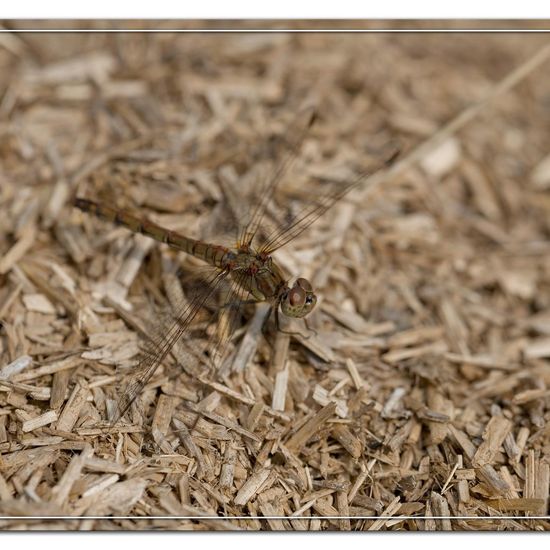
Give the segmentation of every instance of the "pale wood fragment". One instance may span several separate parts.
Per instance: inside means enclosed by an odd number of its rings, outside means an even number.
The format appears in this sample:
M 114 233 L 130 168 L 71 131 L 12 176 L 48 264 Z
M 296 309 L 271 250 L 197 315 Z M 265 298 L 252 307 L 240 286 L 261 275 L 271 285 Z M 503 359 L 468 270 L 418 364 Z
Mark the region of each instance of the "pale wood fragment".
M 550 338 L 541 338 L 536 340 L 532 340 L 529 344 L 524 347 L 524 353 L 526 357 L 532 359 L 550 357 Z
M 57 411 L 51 410 L 37 417 L 28 420 L 23 422 L 22 429 L 23 432 L 29 432 L 41 427 L 48 425 L 56 421 L 58 417 Z
M 22 298 L 24 304 L 27 310 L 46 314 L 55 314 L 56 312 L 55 308 L 48 298 L 42 294 L 25 294 Z
M 14 265 L 22 259 L 33 244 L 34 244 L 36 236 L 36 229 L 35 225 L 28 225 L 18 240 L 0 259 L 0 276 L 11 270 Z
M 436 520 L 439 525 L 439 530 L 446 531 L 451 531 L 452 529 L 451 522 L 449 518 L 450 514 L 450 511 L 448 503 L 445 497 L 435 492 L 431 492 L 430 499 L 432 510 L 435 516 L 439 516 L 442 518 Z
M 426 327 L 420 327 L 398 332 L 388 338 L 388 345 L 391 347 L 400 347 L 411 346 L 425 341 L 438 340 L 444 335 L 443 327 L 439 326 L 428 326 Z
M 67 392 L 71 374 L 69 369 L 63 370 L 54 373 L 51 391 L 50 400 L 50 407 L 53 409 L 60 408 L 65 399 L 65 396 Z
M 489 490 L 491 495 L 498 496 L 504 495 L 506 493 L 511 489 L 506 482 L 496 471 L 490 464 L 487 463 L 476 469 L 476 475 L 479 480 L 482 481 Z
M 457 485 L 458 489 L 458 496 L 461 503 L 465 504 L 469 503 L 470 499 L 469 488 L 468 480 L 463 479 L 459 481 Z
M 437 147 L 428 154 L 425 155 L 421 162 L 421 165 L 424 170 L 431 175 L 437 177 L 441 177 L 451 170 L 455 164 L 457 164 L 460 158 L 461 154 L 460 142 L 455 138 L 451 137 L 437 146 Z
M 166 435 L 169 428 L 176 405 L 175 399 L 169 396 L 162 394 L 159 398 L 153 419 L 152 428 L 158 429 L 160 433 Z
M 8 441 L 8 438 L 6 430 L 6 425 L 7 415 L 3 415 L 1 416 L 0 417 L 0 443 L 4 443 Z
M 189 478 L 188 474 L 184 473 L 180 477 L 178 483 L 178 489 L 180 498 L 180 502 L 183 506 L 190 503 L 189 486 Z
M 330 403 L 334 403 L 336 407 L 335 410 L 336 414 L 342 418 L 346 418 L 348 415 L 348 408 L 346 403 L 341 399 L 334 397 L 324 388 L 320 385 L 316 385 L 312 397 L 315 402 L 323 406 L 325 406 Z
M 382 356 L 385 361 L 394 364 L 408 359 L 421 357 L 425 355 L 442 355 L 448 350 L 447 345 L 443 342 L 436 342 L 434 343 L 410 348 L 398 349 L 390 351 Z
M 388 519 L 395 514 L 399 510 L 400 506 L 400 496 L 395 497 L 381 513 L 381 518 L 376 520 L 372 524 L 368 529 L 370 531 L 376 531 L 381 529 L 386 523 Z
M 79 357 L 72 356 L 54 363 L 41 366 L 34 369 L 28 372 L 15 375 L 14 377 L 14 381 L 19 382 L 23 382 L 62 371 L 74 368 L 83 363 Z
M 280 371 L 276 374 L 274 387 L 272 401 L 271 405 L 274 410 L 284 411 L 285 407 L 285 403 L 289 373 L 288 367 Z
M 249 431 L 253 432 L 255 429 L 266 407 L 263 403 L 257 401 L 250 410 L 246 420 L 246 427 Z
M 508 498 L 519 498 L 519 494 L 516 488 L 519 488 L 508 468 L 506 466 L 502 466 L 499 471 L 500 475 L 509 488 L 505 496 Z
M 370 472 L 376 463 L 376 459 L 371 459 L 368 464 L 360 463 L 360 473 L 355 480 L 348 494 L 348 504 L 351 504 L 354 500 L 359 490 L 369 475 Z
M 463 355 L 449 352 L 444 355 L 446 359 L 453 363 L 473 365 L 482 368 L 500 370 L 506 371 L 515 370 L 519 367 L 514 364 L 503 363 L 492 358 L 491 357 L 475 355 Z
M 322 497 L 314 499 L 312 507 L 318 515 L 328 518 L 328 522 L 336 526 L 339 525 L 340 521 L 335 519 L 339 514 L 337 509 L 329 503 L 325 497 Z
M 232 370 L 236 372 L 242 372 L 249 363 L 256 350 L 263 326 L 271 310 L 271 305 L 264 303 L 257 306 L 255 314 L 242 340 L 237 353 L 232 364 Z
M 469 459 L 473 459 L 476 449 L 470 439 L 463 431 L 456 428 L 452 425 L 449 425 L 449 430 L 464 452 Z
M 457 469 L 455 473 L 455 475 L 456 479 L 461 480 L 474 480 L 476 476 L 475 469 Z
M 126 468 L 122 465 L 116 462 L 92 456 L 86 459 L 84 466 L 86 470 L 99 472 L 106 473 L 113 473 L 121 475 L 125 472 Z
M 233 484 L 235 463 L 236 459 L 236 451 L 232 445 L 228 445 L 226 448 L 226 452 L 224 458 L 224 462 L 221 468 L 219 483 L 221 488 L 230 488 Z
M 242 506 L 246 504 L 260 489 L 269 476 L 271 471 L 267 468 L 265 468 L 257 471 L 249 477 L 239 490 L 234 500 L 234 504 L 238 506 Z
M 350 358 L 346 358 L 346 366 L 353 382 L 357 390 L 367 386 L 364 381 L 361 377 L 358 371 L 355 362 Z
M 513 398 L 513 402 L 516 404 L 522 404 L 539 399 L 543 399 L 550 396 L 550 390 L 544 389 L 537 389 L 535 390 L 526 390 L 522 392 L 516 394 Z
M 248 430 L 243 428 L 236 423 L 218 414 L 207 411 L 200 411 L 204 416 L 231 430 L 252 440 L 253 441 L 260 442 L 260 438 Z M 199 410 L 195 405 L 189 404 L 189 409 L 199 411 Z
M 152 427 L 151 432 L 153 439 L 163 453 L 170 456 L 174 452 L 174 448 L 177 444 L 173 445 L 171 443 L 157 427 Z
M 335 403 L 331 402 L 324 407 L 319 411 L 298 430 L 286 443 L 286 447 L 290 450 L 299 450 L 314 434 L 335 412 L 337 407 Z
M 529 499 L 540 499 L 541 501 L 535 513 L 540 514 L 546 514 L 548 509 L 548 504 L 550 492 L 550 465 L 536 456 L 534 450 L 530 450 L 527 455 L 525 463 L 525 483 L 523 497 Z
M 272 531 L 285 531 L 290 530 L 290 525 L 283 520 L 272 518 L 275 516 L 282 515 L 280 511 L 278 506 L 270 502 L 265 502 L 260 496 L 259 501 L 259 508 L 263 515 L 267 518 L 267 522 L 270 527 Z
M 519 429 L 518 434 L 516 440 L 520 453 L 520 456 L 523 451 L 528 440 L 530 432 L 529 428 L 528 428 L 524 426 Z M 519 456 L 518 459 L 519 461 Z
M 21 372 L 27 368 L 31 365 L 33 361 L 31 357 L 27 355 L 25 355 L 18 358 L 14 361 L 4 366 L 0 370 L 0 380 L 8 380 Z
M 229 440 L 232 438 L 231 433 L 226 427 L 211 423 L 203 418 L 199 414 L 188 411 L 182 410 L 175 413 L 173 417 L 182 422 L 189 428 L 205 436 L 210 439 L 221 440 Z
M 102 493 L 106 488 L 116 483 L 119 479 L 119 474 L 111 474 L 103 476 L 99 479 L 91 486 L 87 490 L 82 493 L 82 498 L 86 498 L 98 494 Z
M 431 499 L 429 499 L 426 504 L 426 510 L 425 515 L 426 519 L 424 522 L 424 531 L 437 531 L 437 526 L 436 521 L 437 520 L 433 519 L 432 504 Z
M 492 463 L 496 454 L 499 450 L 505 439 L 512 427 L 512 422 L 501 416 L 493 416 L 485 428 L 483 435 L 483 443 L 479 446 L 472 459 L 473 465 L 477 467 Z
M 181 421 L 174 417 L 173 416 L 172 422 L 178 436 L 188 451 L 197 461 L 200 470 L 198 475 L 203 475 L 207 471 L 207 467 L 200 449 L 194 441 L 189 432 L 185 424 Z
M 360 458 L 363 446 L 358 438 L 352 434 L 350 430 L 346 426 L 342 425 L 335 425 L 331 432 L 332 436 L 349 452 L 351 456 L 355 458 Z
M 59 430 L 71 432 L 89 395 L 89 390 L 84 386 L 77 384 L 62 411 L 59 417 L 56 427 Z
M 538 514 L 545 503 L 544 499 L 536 498 L 512 498 L 508 499 L 496 499 L 491 501 L 489 505 L 502 512 L 507 512 L 511 511 L 518 512 L 529 512 L 533 514 Z
M 453 412 L 453 408 L 452 404 L 449 400 L 444 398 L 442 394 L 434 387 L 430 386 L 427 391 L 427 403 L 429 408 L 439 413 L 446 415 L 448 419 L 452 418 Z M 429 422 L 428 424 L 430 432 L 430 444 L 437 445 L 444 441 L 448 433 L 448 424 L 440 422 Z
M 338 511 L 338 515 L 343 518 L 339 521 L 339 529 L 345 531 L 351 531 L 351 523 L 349 517 L 350 513 L 348 503 L 348 496 L 346 491 L 338 491 L 336 494 L 336 506 Z
M 4 501 L 8 501 L 12 499 L 13 495 L 13 490 L 7 482 L 3 476 L 1 472 L 0 473 L 0 502 Z
M 87 444 L 82 450 L 80 454 L 74 456 L 65 471 L 59 482 L 52 490 L 52 499 L 54 503 L 61 507 L 66 506 L 67 498 L 72 487 L 79 477 L 83 468 L 87 460 L 93 456 L 93 448 Z
M 406 389 L 402 387 L 399 387 L 394 389 L 384 405 L 383 410 L 382 408 L 381 416 L 385 418 L 390 418 L 394 413 L 394 411 L 399 405 L 406 393 Z
M 124 515 L 141 499 L 146 487 L 148 483 L 146 479 L 138 478 L 134 478 L 117 482 L 107 487 L 101 494 L 101 500 L 94 495 L 89 497 L 93 502 L 86 512 L 90 515 L 104 515 L 109 514 L 120 515 Z
M 531 174 L 531 180 L 534 185 L 537 189 L 548 189 L 550 186 L 550 156 L 546 156 L 535 166 Z

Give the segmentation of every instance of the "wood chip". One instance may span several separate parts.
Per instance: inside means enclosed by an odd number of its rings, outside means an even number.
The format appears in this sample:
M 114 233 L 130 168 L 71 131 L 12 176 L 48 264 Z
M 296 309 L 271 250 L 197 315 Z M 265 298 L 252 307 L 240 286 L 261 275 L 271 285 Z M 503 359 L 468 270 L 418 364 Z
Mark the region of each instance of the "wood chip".
M 336 411 L 336 404 L 332 402 L 325 406 L 309 419 L 286 443 L 286 447 L 290 450 L 300 450 L 314 434 Z
M 370 531 L 377 531 L 381 529 L 385 525 L 389 518 L 395 514 L 399 510 L 400 506 L 400 497 L 397 495 L 383 511 L 381 514 L 382 517 L 373 522 L 371 526 L 367 529 Z
M 358 458 L 361 456 L 362 448 L 363 447 L 359 439 L 352 434 L 348 428 L 342 425 L 336 425 L 332 430 L 331 434 L 350 454 L 353 458 Z
M 74 368 L 82 363 L 81 359 L 77 357 L 69 357 L 69 358 L 50 364 L 45 365 L 34 369 L 26 373 L 17 374 L 14 378 L 14 381 L 18 382 L 22 382 L 38 378 L 65 370 Z
M 41 427 L 48 425 L 56 421 L 58 417 L 58 415 L 56 411 L 51 410 L 43 414 L 38 417 L 25 421 L 22 426 L 22 432 L 29 432 Z
M 86 462 L 93 454 L 93 448 L 86 445 L 80 454 L 74 456 L 65 471 L 59 482 L 52 490 L 53 502 L 61 507 L 67 504 L 67 498 L 72 487 L 79 477 L 82 470 Z
M 444 142 L 431 152 L 430 154 L 426 155 L 421 163 L 423 169 L 432 176 L 441 177 L 452 169 L 458 161 L 461 153 L 459 140 L 451 138 Z
M 87 399 L 89 394 L 89 390 L 83 386 L 76 385 L 70 397 L 60 415 L 57 424 L 56 429 L 70 432 L 74 426 Z
M 270 469 L 261 469 L 248 478 L 241 488 L 239 490 L 234 500 L 235 505 L 240 506 L 244 505 L 259 491 L 261 487 L 270 475 Z
M 51 302 L 49 301 L 47 297 L 41 294 L 28 294 L 23 296 L 23 302 L 27 310 L 47 314 L 55 314 L 55 308 Z
M 473 464 L 478 467 L 487 464 L 492 464 L 495 456 L 499 450 L 512 427 L 512 423 L 504 417 L 498 416 L 493 416 L 485 428 L 483 435 L 483 442 L 478 448 L 472 460 Z
M 535 456 L 534 450 L 530 450 L 527 457 L 525 472 L 525 478 L 524 497 L 528 499 L 540 499 L 541 503 L 534 513 L 538 514 L 547 514 L 550 491 L 550 465 Z
M 30 247 L 34 244 L 36 235 L 36 230 L 34 225 L 30 225 L 19 239 L 8 252 L 6 252 L 0 260 L 0 276 L 11 270 L 14 265 L 26 254 Z
M 13 377 L 29 367 L 33 361 L 31 357 L 27 355 L 24 355 L 7 365 L 3 366 L 0 370 L 0 380 L 10 380 L 11 377 Z
M 526 357 L 532 359 L 550 357 L 550 338 L 540 338 L 542 339 L 533 340 L 525 347 L 524 352 Z
M 287 367 L 277 373 L 275 380 L 272 402 L 271 407 L 276 410 L 284 411 L 285 406 L 285 402 L 287 390 L 289 371 L 288 367 Z

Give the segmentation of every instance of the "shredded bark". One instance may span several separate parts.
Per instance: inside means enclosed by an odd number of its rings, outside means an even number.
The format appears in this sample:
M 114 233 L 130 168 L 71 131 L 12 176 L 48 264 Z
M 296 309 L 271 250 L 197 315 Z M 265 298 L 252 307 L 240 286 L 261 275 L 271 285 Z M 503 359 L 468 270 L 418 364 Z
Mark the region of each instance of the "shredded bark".
M 126 34 L 2 34 L 0 53 L 0 529 L 393 530 L 548 530 L 550 479 L 550 166 L 549 49 L 545 35 L 488 34 Z M 216 318 L 217 296 L 206 302 L 180 343 L 168 355 L 120 422 L 110 422 L 140 352 L 175 322 L 174 314 L 191 301 L 204 274 L 202 263 L 162 244 L 101 221 L 71 207 L 75 196 L 116 205 L 187 236 L 226 245 L 235 237 L 235 221 L 250 209 L 259 186 L 278 166 L 275 136 L 293 143 L 293 119 L 310 104 L 318 116 L 268 209 L 262 232 L 301 213 L 308 205 L 381 162 L 396 143 L 402 151 L 396 163 L 347 195 L 304 232 L 275 253 L 274 258 L 290 277 L 308 277 L 320 300 L 307 321 L 281 319 L 280 332 L 267 306 L 246 304 L 236 316 L 230 306 Z M 218 352 L 226 355 L 218 373 L 210 365 Z M 215 344 L 229 330 L 224 350 Z

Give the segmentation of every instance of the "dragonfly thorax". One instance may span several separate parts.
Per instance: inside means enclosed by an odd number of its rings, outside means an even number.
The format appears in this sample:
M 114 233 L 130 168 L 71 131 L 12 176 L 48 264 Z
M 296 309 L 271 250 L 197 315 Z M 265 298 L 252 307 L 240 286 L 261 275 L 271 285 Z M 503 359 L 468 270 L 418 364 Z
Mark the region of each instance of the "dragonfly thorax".
M 304 278 L 298 278 L 290 288 L 282 270 L 268 254 L 257 253 L 249 248 L 245 250 L 235 250 L 232 259 L 231 266 L 227 266 L 232 273 L 232 277 L 258 301 L 268 301 L 280 306 L 283 314 L 290 317 L 301 318 L 309 314 L 317 302 L 317 298 L 309 281 Z

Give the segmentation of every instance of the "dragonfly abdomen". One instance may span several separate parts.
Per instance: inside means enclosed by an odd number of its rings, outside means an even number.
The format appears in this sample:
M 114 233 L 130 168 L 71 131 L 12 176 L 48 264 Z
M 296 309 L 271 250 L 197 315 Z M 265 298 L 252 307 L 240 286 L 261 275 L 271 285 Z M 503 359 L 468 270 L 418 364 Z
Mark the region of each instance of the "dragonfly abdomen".
M 218 268 L 225 269 L 233 256 L 229 249 L 222 246 L 214 245 L 190 238 L 162 227 L 149 220 L 138 217 L 124 210 L 118 209 L 86 199 L 76 198 L 74 203 L 76 207 L 97 217 L 117 225 L 125 227 L 135 233 L 140 233 L 163 243 L 192 255 Z

